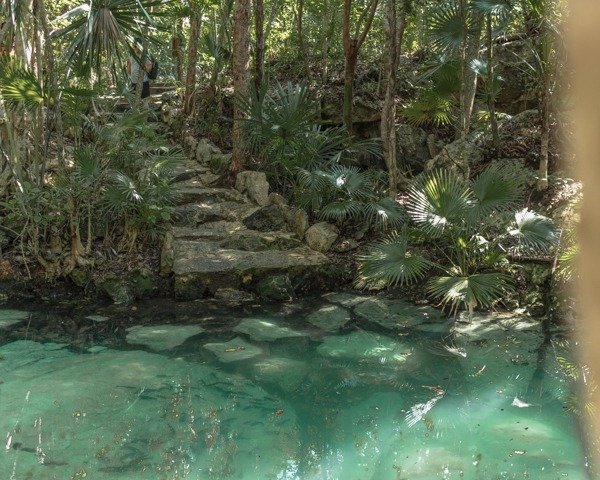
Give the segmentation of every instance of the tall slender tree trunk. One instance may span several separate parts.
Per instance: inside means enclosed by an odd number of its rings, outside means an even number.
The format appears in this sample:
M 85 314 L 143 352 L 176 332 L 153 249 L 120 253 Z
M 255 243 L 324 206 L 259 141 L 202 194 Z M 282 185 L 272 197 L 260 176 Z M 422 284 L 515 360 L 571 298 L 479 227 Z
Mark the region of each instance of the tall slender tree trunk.
M 498 124 L 495 106 L 494 72 L 493 40 L 492 35 L 492 18 L 491 13 L 487 15 L 486 29 L 487 51 L 487 78 L 486 82 L 488 90 L 487 95 L 488 110 L 490 117 L 490 125 L 492 133 L 493 144 L 496 155 L 500 155 L 501 151 Z
M 322 71 L 321 76 L 322 86 L 326 85 L 328 78 L 328 62 L 329 40 L 329 29 L 330 19 L 329 4 L 329 0 L 323 0 L 322 34 L 323 32 L 322 41 Z
M 354 89 L 354 82 L 359 50 L 363 43 L 372 25 L 373 20 L 378 4 L 378 0 L 370 0 L 369 4 L 361 14 L 355 25 L 355 30 L 352 34 L 350 30 L 352 11 L 352 0 L 344 0 L 343 9 L 343 43 L 345 59 L 344 86 L 343 111 L 343 121 L 347 131 L 351 136 L 353 133 L 353 111 Z
M 185 83 L 184 106 L 184 115 L 190 115 L 194 111 L 195 101 L 196 79 L 196 69 L 198 57 L 198 46 L 201 27 L 201 15 L 197 10 L 192 10 L 190 17 L 190 36 L 188 49 L 187 68 Z
M 550 103 L 549 80 L 549 73 L 544 71 L 540 93 L 540 102 L 541 132 L 540 159 L 539 164 L 537 190 L 546 190 L 548 186 L 549 146 L 550 128 Z
M 177 20 L 172 39 L 172 48 L 171 57 L 175 60 L 176 74 L 176 78 L 178 82 L 183 82 L 183 36 L 182 32 L 183 28 L 183 22 L 181 18 Z
M 233 55 L 232 64 L 234 88 L 234 94 L 237 99 L 247 97 L 249 90 L 249 74 L 248 70 L 249 62 L 249 47 L 250 43 L 249 34 L 249 24 L 250 0 L 235 0 L 234 9 L 233 42 Z M 233 177 L 242 170 L 244 166 L 244 157 L 246 152 L 241 110 L 237 101 L 234 110 L 233 139 L 232 159 L 230 172 Z
M 297 0 L 297 25 L 298 41 L 300 53 L 303 65 L 306 75 L 310 75 L 310 68 L 308 58 L 308 54 L 305 42 L 303 27 L 304 7 L 304 0 Z
M 254 67 L 254 84 L 256 92 L 259 92 L 263 81 L 264 58 L 265 50 L 264 19 L 264 7 L 263 0 L 254 0 L 254 16 L 255 38 L 256 44 L 255 44 Z
M 384 157 L 388 171 L 389 189 L 389 195 L 394 199 L 397 193 L 399 185 L 406 180 L 401 173 L 398 167 L 397 160 L 396 129 L 395 125 L 396 111 L 395 91 L 396 83 L 396 73 L 401 50 L 397 42 L 402 42 L 406 21 L 406 12 L 403 4 L 398 16 L 396 0 L 386 0 L 386 15 L 387 57 L 384 63 L 385 89 L 385 97 L 382 110 L 381 127 L 381 133 Z

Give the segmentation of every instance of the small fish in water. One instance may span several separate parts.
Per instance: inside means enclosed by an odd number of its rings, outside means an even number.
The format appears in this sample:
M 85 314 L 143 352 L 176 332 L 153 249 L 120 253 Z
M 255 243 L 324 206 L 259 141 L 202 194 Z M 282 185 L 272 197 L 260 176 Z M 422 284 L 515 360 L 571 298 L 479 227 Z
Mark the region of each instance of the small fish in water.
M 237 347 L 233 347 L 227 348 L 223 351 L 227 353 L 241 351 L 245 350 L 245 347 L 243 346 L 239 346 Z
M 532 406 L 532 405 L 523 401 L 517 397 L 516 396 L 513 400 L 511 405 L 520 408 L 526 408 Z

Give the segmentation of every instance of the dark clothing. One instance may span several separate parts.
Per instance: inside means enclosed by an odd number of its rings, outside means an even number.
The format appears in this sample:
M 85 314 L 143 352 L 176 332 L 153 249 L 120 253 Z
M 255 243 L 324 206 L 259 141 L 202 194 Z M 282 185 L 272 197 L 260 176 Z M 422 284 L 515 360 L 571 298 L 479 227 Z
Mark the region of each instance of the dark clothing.
M 151 95 L 150 94 L 150 90 L 149 81 L 144 81 L 143 84 L 141 98 L 146 98 Z M 132 82 L 131 87 L 131 91 L 134 92 L 136 91 L 137 84 Z

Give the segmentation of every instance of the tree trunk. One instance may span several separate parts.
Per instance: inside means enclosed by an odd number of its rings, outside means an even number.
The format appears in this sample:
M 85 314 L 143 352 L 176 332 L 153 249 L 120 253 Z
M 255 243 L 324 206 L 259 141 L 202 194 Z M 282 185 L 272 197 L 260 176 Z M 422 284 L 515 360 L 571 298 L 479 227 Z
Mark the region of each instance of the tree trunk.
M 373 20 L 378 4 L 378 0 L 370 0 L 368 7 L 364 9 L 356 23 L 355 31 L 352 35 L 350 30 L 352 7 L 352 0 L 344 0 L 343 17 L 343 41 L 345 60 L 344 85 L 343 114 L 343 120 L 348 134 L 353 135 L 353 114 L 354 82 L 358 56 L 359 51 L 372 25 Z
M 384 63 L 385 89 L 385 97 L 382 110 L 381 127 L 381 133 L 384 157 L 388 171 L 389 189 L 389 196 L 395 198 L 400 184 L 406 182 L 398 167 L 397 160 L 396 131 L 395 125 L 396 109 L 395 94 L 396 78 L 400 49 L 398 43 L 402 41 L 406 20 L 405 10 L 402 6 L 398 17 L 396 0 L 387 0 L 386 17 L 387 57 Z
M 492 15 L 488 13 L 487 18 L 486 32 L 487 42 L 487 81 L 486 81 L 488 89 L 487 96 L 488 109 L 490 117 L 490 124 L 492 133 L 494 150 L 497 156 L 501 154 L 501 148 L 499 134 L 498 124 L 495 107 L 494 74 L 494 66 L 492 28 Z
M 549 82 L 549 72 L 545 70 L 540 95 L 541 134 L 540 160 L 538 172 L 538 178 L 537 189 L 541 191 L 548 189 L 548 174 L 549 152 L 550 120 L 550 94 L 548 86 Z
M 187 68 L 185 83 L 184 108 L 184 115 L 190 115 L 194 111 L 196 80 L 196 69 L 198 57 L 198 45 L 201 27 L 201 14 L 196 11 L 192 11 L 190 15 L 190 35 L 188 51 Z
M 327 82 L 328 78 L 328 61 L 329 39 L 329 25 L 330 19 L 329 4 L 328 0 L 324 0 L 323 7 L 322 30 L 323 30 L 322 45 L 322 73 L 321 77 L 322 85 L 325 86 Z
M 300 53 L 303 65 L 306 75 L 310 75 L 310 68 L 308 59 L 308 55 L 304 39 L 303 25 L 304 7 L 304 0 L 297 0 L 297 25 L 298 41 Z
M 234 94 L 237 99 L 248 97 L 249 85 L 249 74 L 248 70 L 249 60 L 249 22 L 250 0 L 235 0 L 234 13 L 233 38 L 233 51 L 232 68 L 234 87 Z M 236 102 L 234 110 L 233 138 L 232 159 L 230 170 L 231 177 L 236 175 L 244 168 L 244 156 L 246 152 L 241 110 Z
M 182 19 L 178 19 L 172 39 L 172 57 L 175 61 L 176 71 L 176 77 L 177 81 L 181 83 L 183 80 L 183 50 L 182 48 L 183 44 L 182 23 Z
M 256 92 L 259 92 L 263 81 L 264 55 L 265 46 L 264 23 L 264 7 L 263 0 L 254 0 L 254 10 L 255 36 L 256 42 L 255 46 L 254 67 L 254 84 Z

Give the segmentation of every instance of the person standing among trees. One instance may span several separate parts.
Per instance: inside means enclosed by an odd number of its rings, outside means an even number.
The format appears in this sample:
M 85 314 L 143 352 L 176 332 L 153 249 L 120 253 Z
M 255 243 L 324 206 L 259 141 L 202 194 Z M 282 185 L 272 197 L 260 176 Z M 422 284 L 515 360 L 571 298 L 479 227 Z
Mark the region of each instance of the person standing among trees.
M 150 94 L 150 90 L 148 73 L 152 70 L 152 62 L 148 61 L 146 58 L 142 59 L 143 55 L 140 39 L 136 39 L 134 47 L 135 55 L 130 55 L 127 61 L 127 71 L 129 75 L 131 83 L 131 88 L 132 92 L 136 91 L 138 83 L 140 79 L 140 58 L 144 62 L 143 83 L 141 97 L 142 99 L 147 98 Z

